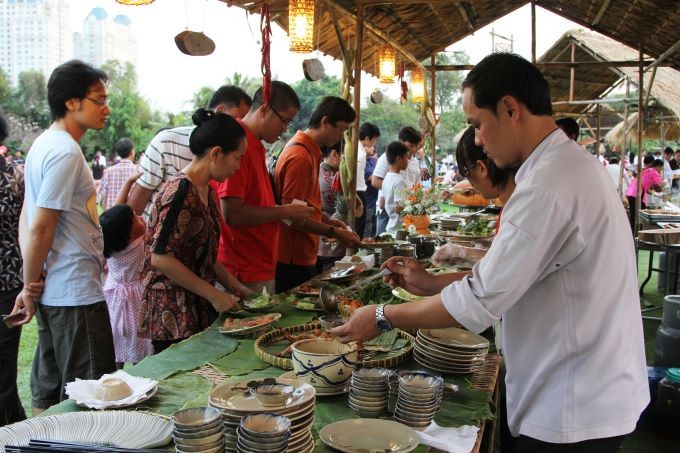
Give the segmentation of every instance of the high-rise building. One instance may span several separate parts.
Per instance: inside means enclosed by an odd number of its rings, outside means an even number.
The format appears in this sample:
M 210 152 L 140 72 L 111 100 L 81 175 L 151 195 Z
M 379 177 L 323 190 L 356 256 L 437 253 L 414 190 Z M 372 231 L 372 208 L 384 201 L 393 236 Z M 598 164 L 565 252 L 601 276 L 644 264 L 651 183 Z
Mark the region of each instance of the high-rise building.
M 67 0 L 0 0 L 0 66 L 7 74 L 11 83 L 16 85 L 20 73 L 31 70 L 41 71 L 47 78 L 55 67 L 71 58 L 73 54 L 72 39 L 72 33 L 70 25 L 70 12 Z
M 112 18 L 108 14 L 104 8 L 98 7 L 92 9 L 84 21 L 82 33 L 74 33 L 74 53 L 75 57 L 93 65 L 99 67 L 108 60 L 117 60 L 122 63 L 129 62 L 136 64 L 136 53 L 137 53 L 135 32 L 130 20 L 127 15 L 118 15 Z

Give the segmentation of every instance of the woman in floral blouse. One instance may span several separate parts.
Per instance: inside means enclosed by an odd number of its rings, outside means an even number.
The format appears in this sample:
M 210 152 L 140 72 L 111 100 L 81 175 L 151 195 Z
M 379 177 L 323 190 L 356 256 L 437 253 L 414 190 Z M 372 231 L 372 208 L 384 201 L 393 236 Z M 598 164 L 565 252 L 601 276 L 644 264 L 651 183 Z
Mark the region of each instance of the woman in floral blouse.
M 220 233 L 220 217 L 215 194 L 208 184 L 210 180 L 223 181 L 235 172 L 246 149 L 245 132 L 237 121 L 225 114 L 199 109 L 193 115 L 192 120 L 197 126 L 190 136 L 190 148 L 194 156 L 192 161 L 174 180 L 167 182 L 155 198 L 146 233 L 146 256 L 143 268 L 145 290 L 140 311 L 139 335 L 151 339 L 156 353 L 207 328 L 216 318 L 218 312 L 238 310 L 237 298 L 214 287 L 216 281 L 240 297 L 251 292 L 242 285 L 216 260 Z

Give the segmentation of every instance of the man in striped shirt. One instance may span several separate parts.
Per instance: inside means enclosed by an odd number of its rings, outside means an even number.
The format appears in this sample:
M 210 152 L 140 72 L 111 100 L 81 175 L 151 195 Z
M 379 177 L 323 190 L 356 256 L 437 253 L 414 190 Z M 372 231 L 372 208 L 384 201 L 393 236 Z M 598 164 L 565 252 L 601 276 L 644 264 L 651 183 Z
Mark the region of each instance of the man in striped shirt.
M 145 220 L 147 221 L 155 195 L 164 183 L 172 178 L 192 161 L 192 154 L 189 148 L 189 138 L 195 126 L 184 126 L 160 131 L 150 142 L 139 163 L 142 174 L 133 188 L 127 202 L 139 216 L 143 212 Z M 208 107 L 216 112 L 222 112 L 236 118 L 242 118 L 250 110 L 251 99 L 241 88 L 233 86 L 222 86 L 213 95 Z
M 98 201 L 103 209 L 108 209 L 114 205 L 119 192 L 129 177 L 131 177 L 137 171 L 137 167 L 134 163 L 135 151 L 133 143 L 129 138 L 121 138 L 115 143 L 114 148 L 115 153 L 121 158 L 120 162 L 113 166 L 106 169 L 100 183 L 98 191 Z

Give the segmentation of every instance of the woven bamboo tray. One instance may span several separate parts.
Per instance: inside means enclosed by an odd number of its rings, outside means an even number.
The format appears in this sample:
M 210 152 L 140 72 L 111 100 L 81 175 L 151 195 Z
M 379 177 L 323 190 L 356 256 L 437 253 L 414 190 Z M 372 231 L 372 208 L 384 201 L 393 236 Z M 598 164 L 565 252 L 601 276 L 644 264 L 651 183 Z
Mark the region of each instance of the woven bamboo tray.
M 293 370 L 292 360 L 288 358 L 278 357 L 264 350 L 264 347 L 275 342 L 275 340 L 284 339 L 280 332 L 282 329 L 293 335 L 321 328 L 321 324 L 317 322 L 309 323 L 275 330 L 267 333 L 258 338 L 255 343 L 255 350 L 256 356 L 265 362 L 284 369 Z M 387 368 L 395 366 L 407 361 L 411 357 L 415 338 L 408 333 L 400 330 L 398 338 L 404 339 L 409 341 L 409 345 L 403 348 L 402 352 L 395 356 L 379 358 L 374 358 L 360 362 L 358 367 L 382 367 Z

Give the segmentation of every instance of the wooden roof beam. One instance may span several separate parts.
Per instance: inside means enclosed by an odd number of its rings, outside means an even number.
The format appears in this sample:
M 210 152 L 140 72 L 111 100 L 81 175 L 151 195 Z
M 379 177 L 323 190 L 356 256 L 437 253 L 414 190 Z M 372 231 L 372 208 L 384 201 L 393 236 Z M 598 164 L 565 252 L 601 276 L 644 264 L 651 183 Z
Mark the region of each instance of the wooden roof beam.
M 621 60 L 623 61 L 596 61 L 574 62 L 564 61 L 542 62 L 537 62 L 536 65 L 538 68 L 561 67 L 632 67 L 639 67 L 639 61 Z M 475 66 L 468 64 L 466 65 L 437 65 L 433 68 L 437 71 L 451 71 L 470 70 Z M 424 67 L 429 70 L 433 69 L 430 64 Z M 644 63 L 651 64 L 653 60 L 645 60 Z
M 654 62 L 649 65 L 646 69 L 647 70 L 654 68 L 658 66 L 669 56 L 680 49 L 680 39 L 674 43 L 672 46 L 657 58 Z
M 406 31 L 420 48 L 425 52 L 429 53 L 432 51 L 424 44 L 423 44 L 421 40 L 415 36 L 415 32 L 413 30 L 409 25 L 399 18 L 399 16 L 394 13 L 394 11 L 389 12 L 385 11 L 384 13 L 391 18 L 393 22 L 397 27 L 401 28 Z
M 424 69 L 421 63 L 406 49 L 399 44 L 394 42 L 391 42 L 387 34 L 383 32 L 380 28 L 375 25 L 368 20 L 364 20 L 364 27 L 374 35 L 386 42 L 390 42 L 390 44 L 393 47 L 407 59 L 419 67 Z M 356 21 L 357 19 L 353 12 L 343 5 L 333 0 L 325 0 L 326 4 L 340 13 Z M 415 0 L 413 1 L 417 2 L 420 0 Z
M 596 17 L 591 24 L 592 26 L 596 26 L 598 24 L 605 14 L 607 10 L 610 5 L 610 0 L 605 0 L 602 4 L 596 16 Z
M 462 5 L 458 2 L 456 2 L 455 5 L 459 11 L 463 19 L 467 26 L 470 31 L 474 31 L 474 27 L 467 13 Z

